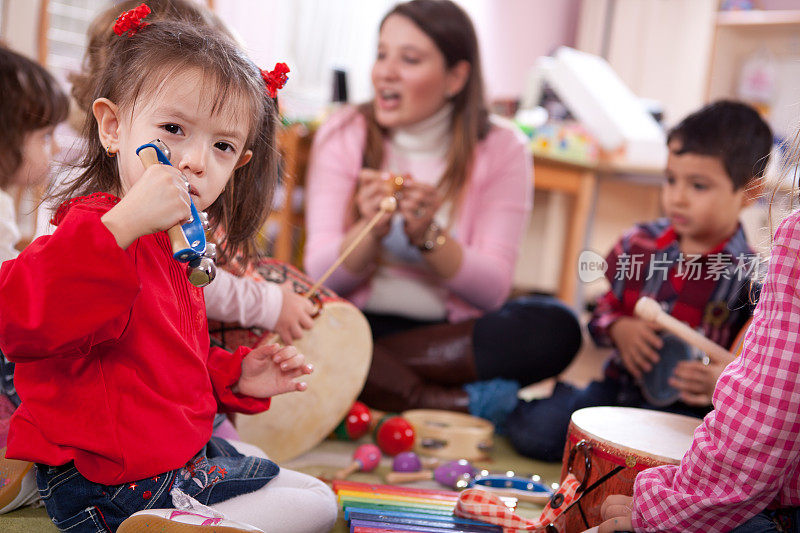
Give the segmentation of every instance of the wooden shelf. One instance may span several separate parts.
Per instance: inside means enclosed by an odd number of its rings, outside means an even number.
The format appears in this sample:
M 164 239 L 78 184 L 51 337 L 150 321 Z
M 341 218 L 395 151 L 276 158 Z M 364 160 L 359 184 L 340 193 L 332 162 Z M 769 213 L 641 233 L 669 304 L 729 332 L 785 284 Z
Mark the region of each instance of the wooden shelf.
M 754 27 L 775 26 L 800 25 L 800 10 L 752 10 L 750 11 L 722 11 L 717 14 L 716 23 L 718 27 Z

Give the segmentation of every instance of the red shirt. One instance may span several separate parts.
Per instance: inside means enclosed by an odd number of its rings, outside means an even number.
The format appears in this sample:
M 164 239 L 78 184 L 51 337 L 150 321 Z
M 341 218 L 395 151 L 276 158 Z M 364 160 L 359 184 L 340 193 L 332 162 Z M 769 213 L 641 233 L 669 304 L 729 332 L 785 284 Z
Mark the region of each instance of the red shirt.
M 241 360 L 249 350 L 241 347 L 233 354 L 210 346 L 202 291 L 188 283 L 184 265 L 172 259 L 170 242 L 164 232 L 141 237 L 123 251 L 99 218 L 120 200 L 107 194 L 96 194 L 66 203 L 55 216 L 56 233 L 36 239 L 17 259 L 2 263 L 0 280 L 0 348 L 16 366 L 15 384 L 22 402 L 11 421 L 7 456 L 57 466 L 73 460 L 80 473 L 91 481 L 104 484 L 117 484 L 149 477 L 181 467 L 205 445 L 211 436 L 213 416 L 219 410 L 252 413 L 268 409 L 269 400 L 235 395 L 230 389 L 241 376 Z

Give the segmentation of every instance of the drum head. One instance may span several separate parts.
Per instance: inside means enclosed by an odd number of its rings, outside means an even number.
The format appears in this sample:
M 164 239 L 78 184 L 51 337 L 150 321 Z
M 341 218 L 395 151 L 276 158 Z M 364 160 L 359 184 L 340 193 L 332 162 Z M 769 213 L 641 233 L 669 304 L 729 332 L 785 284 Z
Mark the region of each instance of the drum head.
M 679 464 L 683 456 L 691 446 L 694 430 L 702 423 L 702 419 L 658 411 L 634 408 L 614 407 L 592 407 L 579 410 L 573 413 L 571 420 L 574 425 L 587 435 L 617 451 L 651 459 L 664 464 Z
M 371 331 L 366 319 L 356 307 L 340 300 L 325 304 L 312 329 L 306 332 L 303 338 L 294 343 L 298 350 L 305 355 L 306 361 L 314 365 L 314 373 L 305 377 L 308 387 L 306 391 L 289 393 L 273 397 L 270 410 L 254 415 L 238 414 L 236 426 L 242 440 L 260 447 L 273 460 L 279 463 L 292 459 L 310 450 L 331 433 L 348 412 L 364 385 L 371 361 L 372 345 Z
M 644 374 L 641 381 L 641 387 L 643 395 L 650 404 L 657 407 L 666 407 L 678 401 L 681 393 L 669 384 L 669 380 L 672 376 L 677 365 L 680 361 L 701 359 L 703 354 L 679 338 L 669 333 L 661 334 L 663 345 L 659 352 L 659 360 L 650 371 Z

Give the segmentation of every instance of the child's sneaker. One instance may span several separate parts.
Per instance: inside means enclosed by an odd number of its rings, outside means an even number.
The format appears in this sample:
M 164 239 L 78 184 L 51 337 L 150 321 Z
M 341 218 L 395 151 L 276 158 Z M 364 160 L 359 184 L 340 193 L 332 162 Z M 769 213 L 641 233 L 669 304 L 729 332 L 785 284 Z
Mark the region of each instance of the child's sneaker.
M 6 448 L 1 448 L 0 453 L 0 514 L 10 512 L 18 508 L 35 503 L 39 500 L 34 464 L 29 462 L 10 459 L 5 458 Z
M 174 509 L 150 509 L 137 512 L 122 522 L 116 533 L 191 533 L 195 532 L 222 533 L 263 533 L 262 530 L 246 524 L 223 518 L 211 517 L 192 511 L 185 511 Z

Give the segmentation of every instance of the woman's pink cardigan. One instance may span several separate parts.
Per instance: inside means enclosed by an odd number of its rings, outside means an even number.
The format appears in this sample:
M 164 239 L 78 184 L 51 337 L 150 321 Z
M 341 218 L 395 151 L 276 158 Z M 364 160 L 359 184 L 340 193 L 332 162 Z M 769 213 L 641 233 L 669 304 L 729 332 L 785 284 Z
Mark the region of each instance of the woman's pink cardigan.
M 462 264 L 454 276 L 441 282 L 449 291 L 446 307 L 449 321 L 455 322 L 479 316 L 502 305 L 509 295 L 520 242 L 526 227 L 532 203 L 532 179 L 531 156 L 527 153 L 521 136 L 509 126 L 493 123 L 489 135 L 477 145 L 472 173 L 466 187 L 463 202 L 457 213 L 453 229 L 463 250 Z M 337 259 L 346 230 L 345 218 L 361 167 L 366 128 L 364 119 L 352 108 L 345 108 L 332 116 L 316 133 L 307 177 L 305 269 L 312 278 L 318 279 Z M 341 265 L 326 282 L 326 286 L 361 308 L 369 297 L 371 270 L 354 274 Z M 384 148 L 387 155 L 392 148 L 388 140 Z

